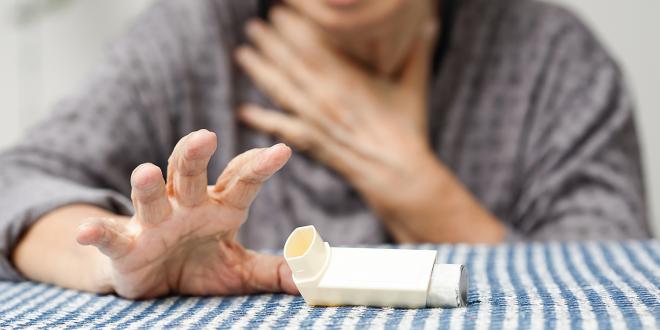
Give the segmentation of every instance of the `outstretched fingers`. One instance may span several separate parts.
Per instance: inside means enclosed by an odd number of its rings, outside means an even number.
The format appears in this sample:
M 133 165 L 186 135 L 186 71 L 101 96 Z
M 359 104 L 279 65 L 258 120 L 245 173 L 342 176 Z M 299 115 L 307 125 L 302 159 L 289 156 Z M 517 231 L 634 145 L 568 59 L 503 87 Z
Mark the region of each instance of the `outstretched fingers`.
M 132 246 L 133 239 L 124 225 L 112 218 L 90 218 L 88 221 L 80 225 L 76 239 L 79 244 L 84 245 L 89 245 L 97 247 L 103 254 L 113 259 L 120 258 L 128 253 Z
M 280 143 L 269 148 L 261 149 L 252 149 L 238 156 L 231 161 L 218 180 L 213 190 L 217 200 L 228 206 L 243 210 L 247 209 L 254 199 L 262 184 L 277 171 L 283 167 L 290 157 L 292 152 L 290 148 L 284 144 Z
M 160 168 L 152 164 L 147 163 L 139 166 L 135 169 L 131 177 L 132 193 L 132 198 L 137 218 L 141 224 L 150 225 L 157 225 L 166 219 L 171 214 L 171 206 L 167 196 L 165 183 Z
M 177 144 L 169 160 L 168 168 L 167 191 L 169 195 L 174 197 L 179 204 L 185 207 L 193 207 L 201 204 L 208 199 L 207 192 L 208 182 L 207 173 L 207 169 L 210 159 L 217 147 L 217 139 L 216 134 L 203 129 L 192 133 L 183 138 Z

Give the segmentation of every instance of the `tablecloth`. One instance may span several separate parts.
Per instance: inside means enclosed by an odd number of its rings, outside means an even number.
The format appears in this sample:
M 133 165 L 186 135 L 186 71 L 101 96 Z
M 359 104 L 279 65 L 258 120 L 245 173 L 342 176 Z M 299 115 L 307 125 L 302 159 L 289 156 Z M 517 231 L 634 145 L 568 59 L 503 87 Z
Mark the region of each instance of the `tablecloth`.
M 29 327 L 78 329 L 83 328 L 312 328 L 413 328 L 466 329 L 483 328 L 506 329 L 523 328 L 585 328 L 620 329 L 660 328 L 660 241 L 639 242 L 514 244 L 494 246 L 446 245 L 434 246 L 414 246 L 414 248 L 438 249 L 438 262 L 467 264 L 469 272 L 470 286 L 468 296 L 468 307 L 453 309 L 407 309 L 356 307 L 307 307 L 301 298 L 282 294 L 274 294 L 228 297 L 173 297 L 144 301 L 129 301 L 110 295 L 95 295 L 29 282 L 14 283 L 0 282 L 0 329 Z

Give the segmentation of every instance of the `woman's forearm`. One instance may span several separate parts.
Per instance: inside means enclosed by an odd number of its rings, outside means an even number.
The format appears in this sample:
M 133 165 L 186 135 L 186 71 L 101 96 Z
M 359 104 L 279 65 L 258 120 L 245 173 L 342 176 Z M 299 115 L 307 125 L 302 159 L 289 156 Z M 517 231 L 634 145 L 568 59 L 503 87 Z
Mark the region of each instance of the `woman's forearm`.
M 418 179 L 403 187 L 393 192 L 399 196 L 388 200 L 396 200 L 395 205 L 384 205 L 379 212 L 395 239 L 401 243 L 429 242 L 438 243 L 455 242 L 478 243 L 494 243 L 501 242 L 505 236 L 505 226 L 487 210 L 483 208 L 475 198 L 445 166 L 435 159 L 430 158 L 420 162 L 424 164 L 417 172 Z
M 96 248 L 81 245 L 76 242 L 76 235 L 79 227 L 85 219 L 92 217 L 112 217 L 116 219 L 121 218 L 100 208 L 88 205 L 71 205 L 56 210 L 47 214 L 35 223 L 22 238 L 13 251 L 12 260 L 17 269 L 28 279 L 74 289 L 101 293 L 113 291 L 108 281 L 103 279 L 108 275 L 103 272 L 103 262 L 107 262 L 107 258 L 100 253 Z

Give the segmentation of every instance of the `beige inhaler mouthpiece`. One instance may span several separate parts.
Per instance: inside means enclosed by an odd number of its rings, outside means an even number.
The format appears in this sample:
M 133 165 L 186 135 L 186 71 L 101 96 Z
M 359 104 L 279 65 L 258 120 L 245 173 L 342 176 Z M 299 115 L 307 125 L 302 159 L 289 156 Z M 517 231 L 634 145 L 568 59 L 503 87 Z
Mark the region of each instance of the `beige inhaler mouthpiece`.
M 421 250 L 354 248 L 343 248 L 331 247 L 321 237 L 313 226 L 295 228 L 287 240 L 284 249 L 284 256 L 293 273 L 293 280 L 307 304 L 323 306 L 358 305 L 413 308 L 436 307 L 461 307 L 466 305 L 468 284 L 467 271 L 462 264 L 435 264 L 437 251 Z

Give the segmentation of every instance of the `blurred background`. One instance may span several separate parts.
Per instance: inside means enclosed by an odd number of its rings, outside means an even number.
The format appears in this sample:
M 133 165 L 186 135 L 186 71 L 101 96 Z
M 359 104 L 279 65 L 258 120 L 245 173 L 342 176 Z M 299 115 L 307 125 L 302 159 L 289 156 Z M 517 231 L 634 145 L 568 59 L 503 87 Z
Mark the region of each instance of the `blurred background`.
M 25 129 L 47 113 L 54 103 L 64 95 L 72 91 L 94 64 L 100 60 L 104 49 L 111 40 L 119 35 L 130 21 L 154 0 L 1 0 L 0 5 L 0 39 L 2 46 L 0 53 L 0 149 L 5 148 L 18 138 Z M 645 169 L 650 210 L 654 216 L 652 224 L 656 237 L 660 237 L 660 147 L 655 145 L 660 143 L 660 89 L 660 0 L 615 1 L 611 0 L 548 0 L 571 8 L 581 16 L 595 31 L 622 65 L 627 75 L 629 85 L 637 102 L 637 120 L 643 145 Z

